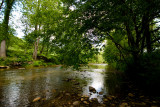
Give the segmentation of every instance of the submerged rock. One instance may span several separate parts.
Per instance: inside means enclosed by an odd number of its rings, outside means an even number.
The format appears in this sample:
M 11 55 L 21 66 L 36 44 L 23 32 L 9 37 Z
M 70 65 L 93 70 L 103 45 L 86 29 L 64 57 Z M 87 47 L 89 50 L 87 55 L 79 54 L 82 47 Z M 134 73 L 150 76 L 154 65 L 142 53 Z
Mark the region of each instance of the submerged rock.
M 88 105 L 89 103 L 87 101 L 83 101 L 83 103 Z
M 69 96 L 70 96 L 70 93 L 67 93 L 64 95 Z
M 51 91 L 54 93 L 57 91 L 54 89 Z
M 99 95 L 102 95 L 103 94 L 102 90 L 100 93 L 99 91 Z
M 74 102 L 73 103 L 74 106 L 79 106 L 80 105 L 80 101 L 76 101 Z
M 17 69 L 23 70 L 26 68 L 19 68 Z

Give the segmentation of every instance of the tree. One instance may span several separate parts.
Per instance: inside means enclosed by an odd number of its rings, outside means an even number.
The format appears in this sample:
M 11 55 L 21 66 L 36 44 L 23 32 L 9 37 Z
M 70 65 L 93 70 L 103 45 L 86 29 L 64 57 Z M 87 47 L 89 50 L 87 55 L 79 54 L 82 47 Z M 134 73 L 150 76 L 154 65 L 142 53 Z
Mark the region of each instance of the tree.
M 27 16 L 28 21 L 30 25 L 30 27 L 34 27 L 35 28 L 34 33 L 34 35 L 33 35 L 35 39 L 33 55 L 33 59 L 37 60 L 38 48 L 38 47 L 42 47 L 41 52 L 41 54 L 44 50 L 44 46 L 47 46 L 47 52 L 49 49 L 49 45 L 48 45 L 52 36 L 53 36 L 55 27 L 57 26 L 57 18 L 61 12 L 62 10 L 61 11 L 60 1 L 58 0 L 53 1 L 47 0 L 33 0 L 23 1 L 24 7 L 24 12 L 23 13 L 26 18 Z M 38 46 L 39 42 L 40 44 L 42 41 L 42 46 Z
M 155 39 L 153 37 L 154 33 L 152 32 L 156 32 L 159 28 L 160 30 L 160 26 L 158 26 L 154 29 L 151 29 L 151 25 L 152 26 L 156 23 L 155 19 L 160 17 L 160 11 L 159 9 L 160 5 L 160 1 L 158 0 L 150 1 L 152 0 L 139 0 L 141 1 L 131 0 L 95 0 L 89 1 L 87 0 L 79 1 L 69 0 L 72 2 L 69 4 L 76 6 L 76 10 L 77 14 L 82 14 L 80 15 L 82 16 L 78 15 L 77 20 L 81 21 L 82 22 L 82 26 L 81 28 L 84 32 L 90 29 L 95 29 L 95 32 L 99 31 L 99 32 L 105 36 L 113 42 L 119 50 L 123 50 L 128 52 L 132 55 L 135 62 L 142 53 L 143 55 L 144 49 L 147 49 L 147 52 L 152 52 L 152 44 L 153 44 L 159 40 L 160 40 L 160 36 Z M 125 47 L 118 43 L 115 39 L 111 34 L 112 32 L 116 32 L 117 30 L 119 31 L 120 30 L 125 33 L 124 37 L 126 34 L 128 42 L 128 47 Z
M 0 53 L 0 57 L 5 58 L 6 56 L 6 41 L 8 37 L 9 39 L 8 31 L 9 27 L 8 26 L 10 13 L 12 9 L 13 5 L 15 1 L 16 0 L 7 0 L 5 1 L 6 5 L 4 15 L 3 25 L 2 23 L 3 29 L 2 27 L 3 31 L 2 33 L 3 37 L 1 37 L 1 42 Z

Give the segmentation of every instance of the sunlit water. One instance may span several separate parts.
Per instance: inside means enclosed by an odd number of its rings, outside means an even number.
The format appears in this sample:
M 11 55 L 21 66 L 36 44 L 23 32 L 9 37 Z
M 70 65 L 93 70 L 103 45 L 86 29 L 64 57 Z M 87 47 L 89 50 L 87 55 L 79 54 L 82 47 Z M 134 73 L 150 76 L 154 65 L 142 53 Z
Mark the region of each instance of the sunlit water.
M 54 96 L 53 90 L 63 91 L 64 90 L 71 90 L 71 83 L 69 82 L 63 81 L 67 78 L 77 78 L 84 79 L 88 80 L 86 85 L 82 87 L 82 91 L 81 94 L 90 96 L 90 100 L 92 98 L 97 98 L 99 102 L 102 102 L 102 100 L 104 93 L 105 95 L 107 94 L 105 81 L 106 76 L 105 73 L 105 68 L 106 64 L 97 64 L 93 65 L 93 64 L 86 67 L 82 67 L 82 68 L 81 72 L 70 70 L 72 69 L 65 69 L 61 68 L 61 66 L 52 67 L 36 68 L 22 70 L 18 69 L 0 71 L 0 107 L 20 107 L 31 106 L 32 104 L 33 99 L 37 97 L 42 97 L 48 100 Z M 95 87 L 94 88 L 99 92 L 103 91 L 103 95 L 99 95 L 98 93 L 94 93 L 90 94 L 89 90 L 89 86 Z

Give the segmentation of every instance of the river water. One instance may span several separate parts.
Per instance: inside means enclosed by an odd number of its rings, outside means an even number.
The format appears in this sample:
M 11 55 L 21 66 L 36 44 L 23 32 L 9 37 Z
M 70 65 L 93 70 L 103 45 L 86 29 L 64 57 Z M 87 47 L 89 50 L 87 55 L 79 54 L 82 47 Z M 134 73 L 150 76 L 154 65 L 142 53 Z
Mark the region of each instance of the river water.
M 85 67 L 81 67 L 81 71 L 74 71 L 71 69 L 66 69 L 61 66 L 49 67 L 32 68 L 28 69 L 14 69 L 4 70 L 0 71 L 0 107 L 20 107 L 37 106 L 37 107 L 48 101 L 55 98 L 56 95 L 61 92 L 71 92 L 73 91 L 78 93 L 81 95 L 85 95 L 89 96 L 90 100 L 92 98 L 97 98 L 100 103 L 102 102 L 103 95 L 107 95 L 108 94 L 106 90 L 107 89 L 105 80 L 107 77 L 105 73 L 106 72 L 105 70 L 106 64 L 89 64 L 91 65 Z M 34 104 L 33 100 L 38 97 L 45 100 L 45 102 L 38 103 Z M 91 86 L 95 88 L 97 92 L 93 93 L 89 92 L 89 86 Z M 73 84 L 77 84 L 80 89 L 76 88 Z M 97 93 L 101 92 L 104 94 L 99 94 Z

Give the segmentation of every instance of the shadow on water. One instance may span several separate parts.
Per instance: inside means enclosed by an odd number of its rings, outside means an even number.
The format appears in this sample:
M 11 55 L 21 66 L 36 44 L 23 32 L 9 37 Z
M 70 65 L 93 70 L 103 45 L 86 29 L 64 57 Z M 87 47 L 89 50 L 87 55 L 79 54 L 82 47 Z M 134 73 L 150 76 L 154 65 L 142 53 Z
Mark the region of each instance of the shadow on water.
M 127 88 L 125 87 L 128 82 L 123 80 L 127 79 L 126 78 L 126 77 L 123 72 L 116 71 L 116 70 L 111 68 L 107 66 L 106 70 L 107 68 L 106 76 L 108 77 L 106 78 L 105 79 L 107 85 L 106 86 L 108 94 L 109 95 L 120 96 L 124 94 L 123 92 L 125 91 L 123 89 Z

